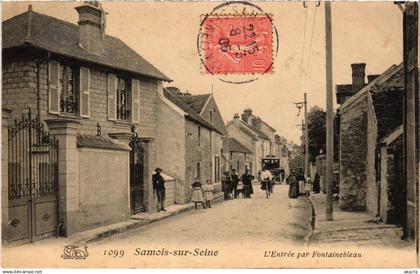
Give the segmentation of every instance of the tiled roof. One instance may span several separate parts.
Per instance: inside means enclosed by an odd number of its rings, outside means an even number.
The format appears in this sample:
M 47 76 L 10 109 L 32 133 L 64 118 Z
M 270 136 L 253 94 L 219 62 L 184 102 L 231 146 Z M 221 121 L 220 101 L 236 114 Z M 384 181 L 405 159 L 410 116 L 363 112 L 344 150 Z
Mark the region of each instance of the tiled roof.
M 2 46 L 3 50 L 28 45 L 54 53 L 88 62 L 123 70 L 137 74 L 167 81 L 172 81 L 170 79 L 118 38 L 106 35 L 104 38 L 104 53 L 100 55 L 90 53 L 83 49 L 79 45 L 79 29 L 78 25 L 32 11 L 28 11 L 7 20 L 2 23 Z
M 199 95 L 194 95 L 182 96 L 180 97 L 188 106 L 199 114 L 200 114 L 204 107 L 208 99 L 211 95 L 212 94 L 201 94 Z
M 252 125 L 250 125 L 244 122 L 246 125 L 247 126 L 253 131 L 256 132 L 259 138 L 267 140 L 270 140 L 270 138 L 260 130 L 254 126 Z
M 199 116 L 199 114 L 187 105 L 182 99 L 185 96 L 177 96 L 172 94 L 168 91 L 165 89 L 163 89 L 163 93 L 165 97 L 185 112 L 187 117 L 196 122 L 207 128 L 217 132 L 223 135 L 223 133 Z
M 252 152 L 238 141 L 234 138 L 230 137 L 228 138 L 223 140 L 223 149 L 224 151 L 235 152 L 250 154 L 252 154 Z
M 128 146 L 124 144 L 120 144 L 113 140 L 109 138 L 107 138 L 100 136 L 95 136 L 82 134 L 78 134 L 77 137 L 77 146 L 79 147 L 100 148 L 104 149 L 121 150 L 131 150 Z

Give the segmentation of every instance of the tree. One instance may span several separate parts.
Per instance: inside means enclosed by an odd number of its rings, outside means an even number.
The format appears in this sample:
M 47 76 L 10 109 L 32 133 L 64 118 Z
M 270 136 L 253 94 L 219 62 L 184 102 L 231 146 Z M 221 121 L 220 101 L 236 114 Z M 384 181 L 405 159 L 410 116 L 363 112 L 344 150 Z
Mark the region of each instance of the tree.
M 320 155 L 320 151 L 321 149 L 325 154 L 326 150 L 326 112 L 321 108 L 317 106 L 313 106 L 308 113 L 307 121 L 308 125 L 309 152 L 309 161 L 315 161 L 316 156 Z

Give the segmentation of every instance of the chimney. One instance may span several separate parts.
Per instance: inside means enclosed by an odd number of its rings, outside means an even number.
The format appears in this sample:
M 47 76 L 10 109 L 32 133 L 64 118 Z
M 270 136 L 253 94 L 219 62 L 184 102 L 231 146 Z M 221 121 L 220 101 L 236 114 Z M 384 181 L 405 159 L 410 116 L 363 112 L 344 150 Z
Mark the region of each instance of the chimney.
M 247 123 L 247 124 L 251 124 L 251 121 L 252 109 L 249 108 L 245 108 L 241 116 L 243 121 Z
M 261 118 L 259 117 L 257 117 L 252 120 L 252 124 L 258 129 L 261 129 Z
M 381 75 L 369 75 L 367 76 L 368 82 L 368 83 L 372 82 L 374 80 Z
M 103 54 L 104 50 L 105 23 L 105 13 L 98 1 L 86 1 L 82 5 L 75 8 L 79 14 L 79 44 L 82 48 L 91 53 L 99 55 Z
M 360 90 L 365 86 L 365 70 L 366 64 L 364 63 L 358 63 L 356 64 L 351 64 L 352 70 L 352 90 L 353 94 L 357 93 Z
M 233 122 L 237 125 L 239 125 L 239 114 L 237 113 L 235 113 L 233 117 Z

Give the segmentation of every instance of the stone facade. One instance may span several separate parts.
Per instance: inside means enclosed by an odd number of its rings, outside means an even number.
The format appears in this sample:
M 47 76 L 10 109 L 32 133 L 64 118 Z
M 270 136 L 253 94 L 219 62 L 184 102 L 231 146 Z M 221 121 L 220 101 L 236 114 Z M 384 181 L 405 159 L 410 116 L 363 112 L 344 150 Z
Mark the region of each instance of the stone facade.
M 356 210 L 366 210 L 366 192 L 367 188 L 366 184 L 367 174 L 367 100 L 366 96 L 358 100 L 350 110 L 341 110 L 340 133 L 340 197 L 339 206 L 341 209 Z
M 174 178 L 176 182 L 176 186 L 175 191 L 176 195 L 175 202 L 181 204 L 186 202 L 185 182 L 186 158 L 186 131 L 185 133 L 186 122 L 184 116 L 185 113 L 172 103 L 165 99 L 162 94 L 159 100 L 158 124 L 157 153 L 157 165 L 162 168 L 164 173 Z
M 210 143 L 210 137 L 211 131 L 205 127 L 201 126 L 195 122 L 188 119 L 186 119 L 185 128 L 186 136 L 185 143 L 185 147 L 187 148 L 185 153 L 186 157 L 186 171 L 185 175 L 186 187 L 186 191 L 188 194 L 192 183 L 199 180 L 203 185 L 208 179 L 212 180 L 213 162 L 211 156 L 212 147 Z
M 113 37 L 90 40 L 97 43 L 82 49 L 78 46 L 93 31 L 100 33 L 105 30 L 84 26 L 85 20 L 78 26 L 30 10 L 2 23 L 7 34 L 2 37 L 9 42 L 3 44 L 2 75 L 2 106 L 13 110 L 11 114 L 11 122 L 30 110 L 59 141 L 58 170 L 58 207 L 59 223 L 62 227 L 62 234 L 67 236 L 82 230 L 127 219 L 130 214 L 130 204 L 133 200 L 130 194 L 130 143 L 135 134 L 143 145 L 143 169 L 141 173 L 143 180 L 141 201 L 143 210 L 149 211 L 155 208 L 155 198 L 153 194 L 151 177 L 157 162 L 158 91 L 162 88 L 162 80 L 170 80 L 122 42 Z M 40 48 L 24 47 L 14 42 L 22 40 L 14 36 L 23 34 L 13 32 L 14 24 L 25 24 L 27 45 L 38 43 Z M 92 144 L 80 146 L 79 136 L 97 137 Z M 85 2 L 78 10 L 99 10 L 98 8 Z M 99 20 L 105 13 L 97 12 L 96 16 L 90 16 L 88 20 Z M 70 104 L 72 111 L 62 111 L 61 106 Z M 118 112 L 117 102 L 126 107 L 129 112 L 125 112 L 124 106 Z M 57 33 L 53 26 L 62 26 L 62 30 Z M 108 59 L 110 53 L 121 54 Z M 117 77 L 126 80 L 117 82 Z M 42 33 L 38 32 L 42 26 Z M 101 28 L 105 25 L 95 26 Z M 67 83 L 66 88 L 61 87 Z

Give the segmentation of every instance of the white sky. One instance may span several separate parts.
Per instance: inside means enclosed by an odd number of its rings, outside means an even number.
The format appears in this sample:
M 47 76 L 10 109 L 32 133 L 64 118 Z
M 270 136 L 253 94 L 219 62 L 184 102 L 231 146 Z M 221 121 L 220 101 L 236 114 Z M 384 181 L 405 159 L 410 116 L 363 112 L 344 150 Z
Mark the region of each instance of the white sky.
M 325 79 L 324 4 L 317 8 L 311 55 L 306 78 L 301 72 L 302 47 L 304 50 L 304 67 L 307 66 L 309 47 L 315 8 L 315 4 L 311 3 L 308 10 L 306 41 L 303 47 L 306 11 L 301 3 L 255 2 L 261 9 L 274 15 L 274 23 L 279 33 L 279 53 L 274 62 L 274 73 L 260 77 L 257 81 L 248 84 L 234 85 L 222 82 L 215 77 L 201 72 L 200 61 L 196 47 L 196 41 L 199 29 L 200 15 L 209 12 L 219 4 L 215 2 L 185 3 L 137 2 L 106 2 L 102 5 L 108 13 L 106 34 L 118 37 L 126 43 L 173 80 L 169 85 L 175 85 L 194 94 L 209 93 L 213 83 L 214 95 L 225 122 L 230 121 L 235 113 L 241 113 L 244 108 L 251 107 L 254 113 L 277 129 L 278 133 L 290 140 L 299 143 L 300 131 L 296 125 L 300 123 L 303 116 L 297 117 L 297 109 L 292 102 L 303 101 L 303 91 L 308 91 L 309 106 L 318 105 L 325 109 Z M 363 62 L 367 63 L 366 74 L 380 74 L 393 64 L 402 62 L 402 14 L 393 2 L 354 2 L 350 3 L 332 3 L 333 37 L 333 85 L 351 83 L 351 63 Z M 81 4 L 76 2 L 59 3 L 55 2 L 44 3 L 32 2 L 35 11 L 76 23 L 79 15 L 72 7 Z M 27 10 L 28 2 L 2 2 L 2 15 L 4 20 Z

